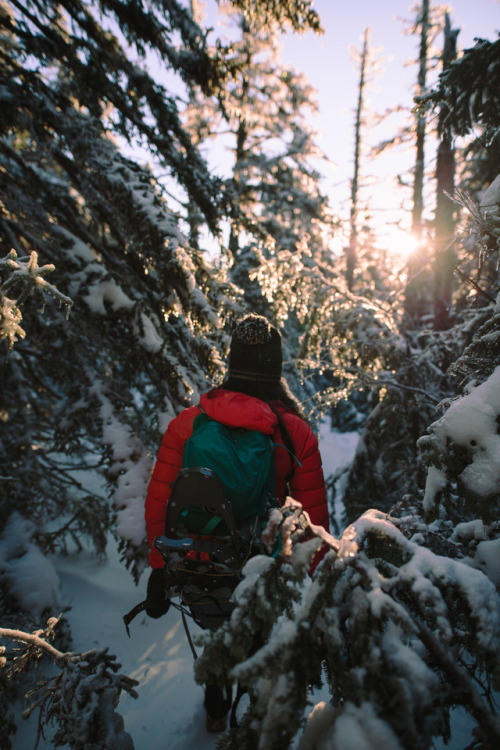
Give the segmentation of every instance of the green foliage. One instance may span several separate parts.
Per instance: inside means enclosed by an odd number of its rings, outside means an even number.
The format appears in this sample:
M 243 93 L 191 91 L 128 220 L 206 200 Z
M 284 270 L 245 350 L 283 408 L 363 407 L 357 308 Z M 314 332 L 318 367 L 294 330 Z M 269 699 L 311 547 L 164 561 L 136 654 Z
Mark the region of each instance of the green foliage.
M 430 467 L 423 506 L 430 515 L 443 515 L 455 523 L 479 519 L 488 527 L 497 519 L 500 506 L 500 477 L 496 468 L 498 461 L 496 457 L 500 419 L 500 403 L 498 398 L 500 318 L 495 298 L 498 293 L 498 236 L 498 208 L 495 204 L 496 191 L 494 186 L 484 196 L 486 206 L 480 207 L 470 198 L 460 193 L 459 200 L 470 212 L 470 228 L 474 233 L 479 269 L 478 282 L 461 274 L 476 295 L 469 300 L 470 308 L 463 311 L 464 325 L 470 335 L 466 345 L 450 367 L 451 372 L 462 376 L 467 384 L 456 399 L 447 400 L 442 404 L 448 408 L 443 416 L 429 427 L 428 435 L 421 437 L 418 444 L 425 464 Z
M 462 55 L 441 73 L 438 84 L 431 93 L 422 97 L 421 101 L 441 108 L 444 114 L 443 127 L 451 134 L 471 137 L 466 144 L 460 159 L 457 164 L 461 174 L 461 188 L 475 196 L 494 180 L 498 172 L 498 157 L 500 146 L 498 127 L 500 120 L 500 110 L 495 92 L 498 88 L 500 81 L 500 67 L 499 60 L 500 40 L 492 41 L 477 39 L 474 47 L 464 50 Z
M 459 704 L 473 717 L 478 739 L 486 746 L 498 742 L 500 731 L 487 679 L 499 655 L 500 598 L 486 575 L 461 563 L 436 555 L 403 535 L 404 523 L 374 510 L 365 514 L 344 532 L 339 541 L 300 520 L 300 508 L 293 506 L 282 511 L 285 521 L 281 527 L 274 516 L 269 541 L 279 528 L 288 540 L 286 528 L 295 522 L 290 545 L 284 544 L 284 560 L 255 559 L 236 595 L 236 608 L 228 625 L 205 638 L 205 652 L 196 665 L 197 679 L 203 682 L 228 674 L 249 688 L 251 702 L 244 726 L 251 725 L 253 732 L 244 738 L 244 746 L 255 750 L 291 747 L 314 698 L 313 688 L 326 680 L 331 704 L 318 703 L 314 709 L 315 727 L 306 727 L 302 742 L 308 748 L 309 731 L 317 746 L 344 746 L 354 729 L 369 747 L 380 747 L 381 740 L 393 750 L 430 748 L 434 737 L 449 739 L 449 712 Z M 303 534 L 309 537 L 318 533 L 329 550 L 308 585 L 304 585 L 304 564 L 311 560 L 318 543 L 304 542 Z M 218 746 L 230 750 L 241 742 L 241 730 L 232 730 Z M 268 610 L 266 620 L 253 617 L 253 608 L 265 593 L 272 597 L 262 605 Z M 265 625 L 268 636 L 253 645 L 247 633 Z M 288 606 L 276 594 L 279 576 L 284 577 L 281 593 L 288 596 Z M 230 673 L 219 671 L 219 654 Z
M 486 130 L 486 137 L 493 135 L 500 120 L 500 109 L 496 92 L 500 84 L 500 64 L 499 59 L 500 39 L 492 42 L 479 38 L 473 48 L 465 49 L 462 56 L 441 73 L 438 86 L 429 98 L 434 103 L 447 103 L 447 113 L 444 127 L 459 135 L 467 135 L 477 124 Z
M 283 26 L 289 25 L 296 31 L 301 32 L 310 29 L 318 33 L 323 32 L 320 19 L 317 13 L 312 7 L 312 0 L 230 0 L 233 6 L 244 13 L 249 20 L 264 25 L 272 25 L 277 23 Z
M 16 253 L 13 249 L 6 258 L 0 259 L 0 339 L 6 339 L 11 349 L 18 338 L 25 338 L 26 332 L 21 327 L 22 314 L 20 308 L 31 294 L 40 297 L 44 306 L 49 295 L 55 298 L 69 309 L 74 304 L 71 300 L 46 281 L 44 277 L 55 269 L 53 265 L 38 266 L 38 258 L 36 252 L 32 252 L 30 258 L 18 258 Z M 15 297 L 15 301 L 7 296 L 7 293 Z
M 434 417 L 437 404 L 449 393 L 451 379 L 445 372 L 460 350 L 461 336 L 452 337 L 447 334 L 417 334 L 407 331 L 403 334 L 395 333 L 388 324 L 385 337 L 381 332 L 377 341 L 371 333 L 373 352 L 377 347 L 377 359 L 370 360 L 370 349 L 362 352 L 366 359 L 365 370 L 358 375 L 359 370 L 353 367 L 349 387 L 370 388 L 378 394 L 378 402 L 369 415 L 360 437 L 356 453 L 343 485 L 343 502 L 347 519 L 352 523 L 363 511 L 374 507 L 387 511 L 407 493 L 415 493 L 425 484 L 425 474 L 417 448 L 417 441 Z M 352 326 L 351 338 L 359 337 L 362 344 L 363 329 Z
M 97 8 L 73 2 L 54 16 L 52 4 L 42 2 L 27 8 L 3 4 L 0 18 L 6 43 L 0 67 L 5 102 L 0 125 L 0 251 L 7 256 L 1 265 L 2 305 L 10 304 L 9 340 L 20 334 L 18 308 L 23 304 L 23 329 L 29 334 L 10 354 L 4 345 L 0 367 L 4 388 L 0 397 L 2 477 L 2 528 L 13 508 L 37 522 L 39 543 L 51 552 L 64 546 L 69 535 L 79 544 L 88 535 L 101 553 L 113 517 L 124 560 L 137 578 L 145 563 L 143 501 L 150 470 L 149 450 L 155 450 L 164 423 L 221 373 L 221 316 L 233 306 L 234 293 L 218 272 L 207 265 L 200 251 L 189 247 L 168 204 L 165 193 L 150 170 L 124 157 L 106 131 L 109 126 L 130 139 L 156 131 L 150 148 L 160 162 L 168 165 L 194 201 L 197 191 L 208 223 L 213 227 L 216 188 L 185 132 L 165 91 L 130 61 L 131 53 L 99 23 Z M 137 5 L 123 35 L 139 54 L 154 50 L 186 74 L 186 60 L 179 61 L 165 34 L 157 36 L 159 18 Z M 164 12 L 173 15 L 191 53 L 206 61 L 201 35 L 174 2 Z M 24 299 L 31 289 L 56 296 L 65 306 L 75 300 L 70 323 L 57 309 L 47 318 L 38 317 L 35 298 Z M 102 5 L 102 11 L 125 12 L 121 4 Z M 52 273 L 60 293 L 43 278 L 48 271 Z M 11 305 L 13 292 L 19 296 L 16 308 Z
M 123 719 L 115 711 L 122 690 L 136 699 L 137 695 L 134 689 L 136 681 L 119 673 L 120 665 L 107 649 L 94 649 L 84 653 L 63 653 L 52 646 L 57 618 L 51 618 L 44 629 L 32 634 L 0 627 L 0 637 L 7 640 L 7 647 L 2 647 L 1 667 L 8 680 L 17 680 L 23 674 L 48 656 L 59 669 L 56 675 L 39 681 L 37 688 L 29 693 L 31 704 L 23 714 L 27 719 L 33 711 L 39 710 L 39 736 L 47 724 L 55 724 L 57 728 L 53 738 L 54 747 L 68 746 L 73 750 L 83 750 L 90 747 L 100 750 L 111 747 L 119 747 L 125 750 L 133 750 L 132 738 L 123 730 Z M 24 643 L 22 648 L 12 646 L 16 642 Z
M 195 86 L 183 118 L 195 141 L 208 148 L 219 140 L 232 154 L 231 173 L 224 183 L 229 231 L 227 253 L 230 280 L 243 291 L 243 304 L 248 308 L 270 317 L 283 332 L 285 341 L 285 372 L 293 391 L 302 397 L 311 391 L 297 375 L 294 359 L 305 357 L 308 345 L 300 341 L 310 326 L 309 317 L 316 304 L 317 296 L 334 274 L 329 244 L 337 224 L 320 185 L 320 176 L 313 161 L 323 158 L 311 128 L 309 114 L 316 111 L 315 93 L 303 76 L 281 63 L 276 23 L 267 24 L 259 3 L 256 15 L 235 13 L 233 8 L 224 6 L 224 12 L 233 23 L 231 45 L 222 48 L 223 59 L 229 73 L 224 90 L 217 99 L 202 96 Z M 274 11 L 281 12 L 287 4 L 273 4 Z M 195 215 L 192 219 L 198 232 L 200 223 Z

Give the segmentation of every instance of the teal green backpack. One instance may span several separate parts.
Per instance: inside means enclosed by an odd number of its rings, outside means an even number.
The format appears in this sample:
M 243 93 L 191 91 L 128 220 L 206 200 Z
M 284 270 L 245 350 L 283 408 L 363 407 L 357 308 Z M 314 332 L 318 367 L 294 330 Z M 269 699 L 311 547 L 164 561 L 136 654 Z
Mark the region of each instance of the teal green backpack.
M 296 462 L 300 464 L 289 448 L 273 442 L 271 437 L 258 431 L 226 427 L 202 413 L 194 420 L 192 436 L 185 443 L 182 467 L 173 483 L 166 510 L 165 535 L 156 537 L 153 544 L 164 560 L 165 596 L 171 601 L 179 597 L 180 603 L 175 605 L 183 615 L 189 614 L 201 628 L 215 629 L 227 620 L 235 606 L 231 594 L 242 579 L 242 571 L 249 558 L 258 554 L 268 554 L 261 539 L 261 531 L 269 510 L 276 505 L 275 469 L 274 452 L 276 445 L 289 451 Z M 136 607 L 126 618 L 126 625 L 137 612 Z
M 230 428 L 212 419 L 204 412 L 195 418 L 192 436 L 186 442 L 183 458 L 183 468 L 199 468 L 209 469 L 215 473 L 221 481 L 238 527 L 259 517 L 263 517 L 268 509 L 276 504 L 275 489 L 275 477 L 274 444 L 270 436 L 257 431 L 240 428 Z M 199 507 L 183 510 L 182 521 L 189 532 L 202 534 L 223 533 L 224 527 L 221 516 Z

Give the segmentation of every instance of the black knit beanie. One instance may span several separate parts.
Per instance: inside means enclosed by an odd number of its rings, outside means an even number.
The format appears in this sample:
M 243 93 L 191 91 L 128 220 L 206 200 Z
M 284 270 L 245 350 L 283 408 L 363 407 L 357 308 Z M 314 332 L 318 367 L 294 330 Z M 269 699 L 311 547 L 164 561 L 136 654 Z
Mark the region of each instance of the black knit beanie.
M 281 336 L 277 330 L 269 323 L 265 317 L 255 314 L 249 314 L 240 320 L 235 329 L 232 336 L 229 355 L 229 366 L 228 377 L 261 382 L 277 382 L 281 381 L 282 361 Z

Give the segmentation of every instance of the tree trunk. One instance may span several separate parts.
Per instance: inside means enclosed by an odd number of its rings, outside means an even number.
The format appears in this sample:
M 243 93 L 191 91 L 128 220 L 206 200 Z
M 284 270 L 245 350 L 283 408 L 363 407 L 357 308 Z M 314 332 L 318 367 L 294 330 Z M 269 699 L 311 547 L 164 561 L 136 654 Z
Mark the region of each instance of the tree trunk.
M 363 119 L 363 109 L 366 80 L 366 72 L 368 53 L 368 49 L 370 34 L 370 27 L 365 30 L 363 49 L 360 68 L 360 75 L 355 125 L 354 173 L 351 185 L 350 224 L 350 233 L 349 244 L 346 249 L 346 278 L 348 289 L 352 291 L 354 283 L 354 275 L 357 259 L 357 230 L 359 175 L 359 170 L 361 146 L 361 127 Z
M 416 157 L 414 174 L 412 222 L 412 233 L 417 243 L 417 249 L 408 259 L 408 281 L 405 292 L 405 310 L 410 320 L 416 321 L 422 312 L 422 281 L 419 277 L 425 263 L 424 250 L 421 244 L 422 236 L 423 191 L 425 164 L 425 153 L 426 115 L 425 111 L 419 109 L 417 113 L 416 132 Z M 423 0 L 421 9 L 420 24 L 421 28 L 420 39 L 418 85 L 418 95 L 425 93 L 428 62 L 429 6 L 429 0 Z
M 453 246 L 453 240 L 455 228 L 455 207 L 451 197 L 454 192 L 454 183 L 455 163 L 453 143 L 445 124 L 447 112 L 447 107 L 442 105 L 439 117 L 438 132 L 440 136 L 440 143 L 438 148 L 436 174 L 437 182 L 437 194 L 435 224 L 435 240 L 436 248 L 435 271 L 434 330 L 448 330 L 452 324 L 451 308 L 452 304 L 452 286 L 455 257 Z M 447 13 L 444 34 L 444 43 L 442 59 L 443 70 L 447 69 L 456 57 L 456 39 L 459 32 L 451 29 L 449 17 Z
M 412 221 L 412 231 L 417 239 L 421 239 L 422 233 L 423 191 L 425 161 L 424 156 L 424 149 L 426 125 L 426 115 L 424 110 L 419 109 L 417 113 L 416 134 L 416 157 L 414 177 Z M 421 15 L 421 26 L 418 84 L 418 95 L 422 95 L 426 89 L 426 83 L 428 60 L 429 0 L 423 0 Z
M 245 120 L 241 119 L 238 126 L 235 159 L 235 164 L 233 176 L 233 181 L 234 191 L 233 202 L 241 191 L 241 183 L 239 177 L 239 167 L 242 162 L 244 154 L 245 144 L 247 136 L 247 129 Z M 235 261 L 239 250 L 239 245 L 240 223 L 237 217 L 239 207 L 235 206 L 231 213 L 229 248 L 230 254 Z

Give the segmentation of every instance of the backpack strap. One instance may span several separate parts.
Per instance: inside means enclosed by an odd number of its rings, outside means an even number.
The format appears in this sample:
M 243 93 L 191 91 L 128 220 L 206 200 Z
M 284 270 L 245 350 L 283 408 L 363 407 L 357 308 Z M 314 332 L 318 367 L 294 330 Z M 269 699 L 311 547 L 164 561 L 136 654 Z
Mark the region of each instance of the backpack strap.
M 276 447 L 285 448 L 288 452 L 292 459 L 292 466 L 291 471 L 285 478 L 286 483 L 289 483 L 294 473 L 294 461 L 301 467 L 302 465 L 295 454 L 295 447 L 291 436 L 282 416 L 277 409 L 270 404 L 268 404 L 274 414 L 277 418 L 280 435 L 283 443 L 274 444 Z
M 271 444 L 275 447 L 287 450 L 287 451 L 295 462 L 301 467 L 302 467 L 302 463 L 298 460 L 297 456 L 285 445 L 281 443 L 278 443 L 274 442 Z M 292 467 L 292 473 L 287 477 L 287 481 L 292 475 L 293 477 L 293 469 Z

